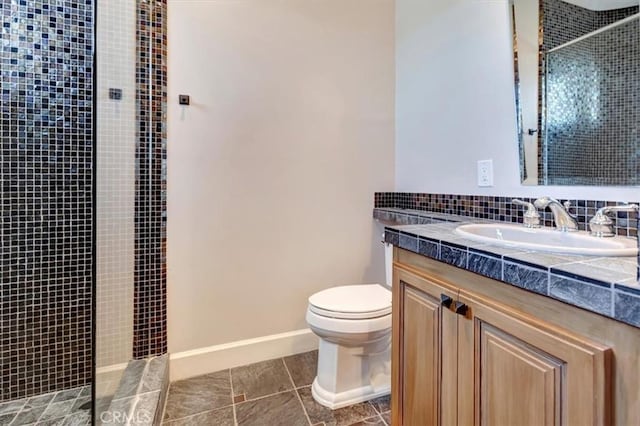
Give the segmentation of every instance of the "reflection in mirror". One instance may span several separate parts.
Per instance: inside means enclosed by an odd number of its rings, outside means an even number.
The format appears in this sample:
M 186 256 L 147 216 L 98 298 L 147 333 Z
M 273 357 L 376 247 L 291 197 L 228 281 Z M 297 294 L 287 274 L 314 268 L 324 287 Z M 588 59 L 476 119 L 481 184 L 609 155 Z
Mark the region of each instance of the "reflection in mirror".
M 539 0 L 511 0 L 513 26 L 516 103 L 518 115 L 518 137 L 522 183 L 532 185 L 639 185 L 640 62 L 640 30 L 638 0 Z

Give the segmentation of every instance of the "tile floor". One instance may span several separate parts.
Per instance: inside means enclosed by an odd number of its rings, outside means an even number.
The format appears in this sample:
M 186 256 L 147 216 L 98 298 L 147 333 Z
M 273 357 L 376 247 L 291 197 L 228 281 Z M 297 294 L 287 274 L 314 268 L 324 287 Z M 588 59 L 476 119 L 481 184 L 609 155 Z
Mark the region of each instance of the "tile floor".
M 90 425 L 91 405 L 91 386 L 86 386 L 8 402 L 0 403 L 0 426 L 21 426 L 25 425 L 44 426 L 56 426 L 60 425 L 71 426 Z
M 390 408 L 389 397 L 382 397 L 369 402 L 361 403 L 333 411 L 320 405 L 313 400 L 310 386 L 315 376 L 317 361 L 317 351 L 305 353 L 226 370 L 171 383 L 162 425 L 171 426 L 197 426 L 202 425 L 231 426 L 304 426 L 315 425 L 322 426 L 390 425 Z

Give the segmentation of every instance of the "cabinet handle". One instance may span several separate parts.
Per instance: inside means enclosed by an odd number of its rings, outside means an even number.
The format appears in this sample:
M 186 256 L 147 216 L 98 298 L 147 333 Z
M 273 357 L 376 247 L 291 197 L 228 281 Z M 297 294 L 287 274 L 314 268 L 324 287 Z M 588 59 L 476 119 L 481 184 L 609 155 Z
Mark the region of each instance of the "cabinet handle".
M 446 308 L 450 308 L 453 302 L 453 299 L 445 294 L 441 294 L 441 306 L 445 307 Z
M 468 310 L 468 306 L 465 304 L 459 301 L 456 301 L 455 304 L 455 312 L 458 314 L 465 316 Z

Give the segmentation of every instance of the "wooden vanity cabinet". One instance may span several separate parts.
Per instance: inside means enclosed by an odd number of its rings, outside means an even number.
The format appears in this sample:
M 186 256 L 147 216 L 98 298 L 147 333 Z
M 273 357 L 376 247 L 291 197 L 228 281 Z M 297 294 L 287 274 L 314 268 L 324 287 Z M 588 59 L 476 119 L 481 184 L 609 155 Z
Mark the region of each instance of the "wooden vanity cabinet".
M 401 250 L 396 250 L 393 293 L 392 404 L 392 425 L 422 426 L 431 425 L 611 425 L 611 348 L 607 345 L 559 326 L 542 315 L 536 316 L 517 308 L 533 296 L 542 309 L 545 301 L 522 290 Z M 473 290 L 474 283 L 496 293 L 494 297 Z M 555 318 L 559 312 L 553 300 L 548 313 Z
M 455 288 L 437 285 L 417 276 L 407 277 L 404 272 L 400 272 L 401 279 L 394 285 L 393 296 L 392 391 L 392 421 L 394 425 L 427 425 L 452 424 L 451 420 L 457 416 L 456 400 L 457 390 L 457 363 L 456 356 L 458 319 L 455 313 L 446 308 L 447 301 L 453 302 L 457 292 Z

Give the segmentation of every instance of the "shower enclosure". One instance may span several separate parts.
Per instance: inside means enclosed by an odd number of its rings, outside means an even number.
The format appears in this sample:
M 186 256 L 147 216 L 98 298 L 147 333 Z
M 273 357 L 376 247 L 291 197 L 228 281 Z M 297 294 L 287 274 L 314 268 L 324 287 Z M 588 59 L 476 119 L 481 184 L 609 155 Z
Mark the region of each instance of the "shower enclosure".
M 149 412 L 140 419 L 152 421 L 154 403 L 161 404 L 161 384 L 166 382 L 166 355 L 165 198 L 166 0 L 0 0 L 0 118 L 1 146 L 0 155 L 1 209 L 0 243 L 0 424 L 17 425 L 58 421 L 74 424 L 126 423 L 139 407 Z M 151 381 L 148 374 L 159 375 Z
M 626 106 L 638 105 L 640 93 L 640 80 L 637 73 L 640 68 L 639 18 L 638 7 L 629 7 L 616 12 L 630 15 L 611 24 L 602 27 L 549 50 L 545 58 L 546 65 L 545 88 L 544 140 L 542 153 L 543 183 L 549 185 L 639 185 L 638 123 L 640 119 L 640 109 Z

